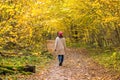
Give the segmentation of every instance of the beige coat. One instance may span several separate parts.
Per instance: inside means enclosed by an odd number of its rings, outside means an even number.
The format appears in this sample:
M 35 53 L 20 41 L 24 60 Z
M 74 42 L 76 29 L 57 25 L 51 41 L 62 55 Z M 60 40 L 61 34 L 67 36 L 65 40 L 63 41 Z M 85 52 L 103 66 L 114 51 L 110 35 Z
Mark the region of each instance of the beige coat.
M 55 49 L 58 55 L 64 55 L 65 53 L 66 45 L 65 38 L 62 38 L 56 37 L 55 44 Z

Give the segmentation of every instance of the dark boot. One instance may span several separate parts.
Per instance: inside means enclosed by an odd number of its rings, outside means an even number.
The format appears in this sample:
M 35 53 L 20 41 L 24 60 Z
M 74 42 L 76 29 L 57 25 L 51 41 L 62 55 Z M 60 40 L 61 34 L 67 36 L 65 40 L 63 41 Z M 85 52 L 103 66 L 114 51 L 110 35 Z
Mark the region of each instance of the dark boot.
M 59 66 L 62 66 L 62 63 L 60 61 Z

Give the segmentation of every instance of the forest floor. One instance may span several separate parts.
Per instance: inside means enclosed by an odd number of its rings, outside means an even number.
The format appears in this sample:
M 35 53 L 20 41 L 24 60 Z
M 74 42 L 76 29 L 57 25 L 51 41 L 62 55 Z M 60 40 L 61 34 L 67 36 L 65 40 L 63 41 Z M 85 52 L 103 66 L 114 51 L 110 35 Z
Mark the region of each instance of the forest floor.
M 109 70 L 98 64 L 88 56 L 87 55 L 88 53 L 86 49 L 76 48 L 67 48 L 67 53 L 65 55 L 63 66 L 58 66 L 58 64 L 57 55 L 55 53 L 53 54 L 55 58 L 48 66 L 46 70 L 45 68 L 42 72 L 39 72 L 39 69 L 41 68 L 36 69 L 38 70 L 35 74 L 27 76 L 25 79 L 25 77 L 23 78 L 24 77 L 19 77 L 20 80 L 120 80 L 120 78 L 115 78 L 115 74 L 110 72 Z M 54 45 L 54 41 L 49 41 L 48 44 L 48 48 L 50 52 L 51 50 L 52 49 Z

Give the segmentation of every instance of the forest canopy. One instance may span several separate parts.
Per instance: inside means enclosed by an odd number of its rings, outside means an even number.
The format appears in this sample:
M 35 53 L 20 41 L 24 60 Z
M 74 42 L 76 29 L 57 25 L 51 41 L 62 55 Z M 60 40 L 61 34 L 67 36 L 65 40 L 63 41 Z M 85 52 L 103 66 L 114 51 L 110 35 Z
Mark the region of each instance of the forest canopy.
M 120 1 L 118 0 L 0 0 L 0 47 L 1 49 L 14 50 L 23 50 L 23 49 L 32 51 L 36 51 L 41 50 L 45 48 L 45 44 L 44 44 L 47 39 L 53 39 L 56 35 L 57 31 L 63 31 L 65 36 L 69 42 L 78 42 L 82 45 L 88 45 L 92 47 L 98 47 L 102 48 L 106 47 L 110 48 L 115 47 L 120 47 Z

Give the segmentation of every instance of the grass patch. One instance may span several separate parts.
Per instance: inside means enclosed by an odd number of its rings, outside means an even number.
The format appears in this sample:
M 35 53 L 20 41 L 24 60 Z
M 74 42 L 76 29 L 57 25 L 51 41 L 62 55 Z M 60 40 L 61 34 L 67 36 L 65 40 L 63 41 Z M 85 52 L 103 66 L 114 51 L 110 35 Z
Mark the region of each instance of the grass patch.
M 53 57 L 52 56 L 49 52 L 45 51 L 47 52 L 42 52 L 42 53 L 38 55 L 39 54 L 35 55 L 30 55 L 28 56 L 24 55 L 20 56 L 8 57 L 4 57 L 0 56 L 0 77 L 1 75 L 3 79 L 4 79 L 8 78 L 6 79 L 12 78 L 13 80 L 13 76 L 15 79 L 17 76 L 16 77 L 14 76 L 19 74 L 24 75 L 28 75 L 32 73 L 28 72 L 25 72 L 23 69 L 23 67 L 27 65 L 31 65 L 36 66 L 36 71 L 38 67 L 42 69 L 41 70 L 46 67 L 46 65 L 50 62 Z
M 94 49 L 88 51 L 90 51 L 90 56 L 97 62 L 101 65 L 106 66 L 104 67 L 108 68 L 113 71 L 117 71 L 120 72 L 120 66 L 119 68 L 120 64 L 120 52 L 118 52 L 107 50 L 103 50 L 105 51 L 98 49 L 99 50 L 96 49 L 92 50 Z

